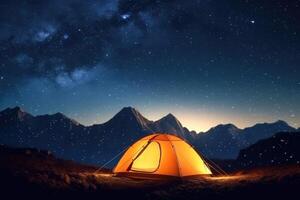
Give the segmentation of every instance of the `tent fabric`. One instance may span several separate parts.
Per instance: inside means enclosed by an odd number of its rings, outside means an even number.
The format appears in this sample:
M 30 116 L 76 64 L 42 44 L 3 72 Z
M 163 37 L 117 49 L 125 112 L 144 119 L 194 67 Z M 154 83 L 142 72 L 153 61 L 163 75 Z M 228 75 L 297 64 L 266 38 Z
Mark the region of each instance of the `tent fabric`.
M 186 142 L 177 136 L 169 134 L 159 134 L 155 134 L 149 135 L 139 140 L 129 147 L 120 160 L 114 169 L 114 173 L 118 174 L 137 175 L 147 175 L 151 177 L 151 175 L 159 175 L 168 176 L 183 177 L 199 175 L 208 175 L 212 174 L 210 170 L 205 163 L 198 153 Z

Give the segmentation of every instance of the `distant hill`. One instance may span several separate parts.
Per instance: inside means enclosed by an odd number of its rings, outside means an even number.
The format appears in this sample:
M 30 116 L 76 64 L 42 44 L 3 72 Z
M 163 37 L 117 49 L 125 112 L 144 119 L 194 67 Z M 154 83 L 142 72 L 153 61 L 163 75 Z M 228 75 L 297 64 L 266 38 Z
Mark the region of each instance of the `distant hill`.
M 300 166 L 300 132 L 282 132 L 276 134 L 270 138 L 262 140 L 240 151 L 239 155 L 236 161 L 240 166 L 242 168 L 250 168 L 259 167 L 274 166 L 292 164 L 296 164 Z
M 292 132 L 297 130 L 289 125 L 285 122 L 280 120 L 273 123 L 263 123 L 254 125 L 254 126 L 243 129 L 238 128 L 232 124 L 220 125 L 217 126 L 204 133 L 198 134 L 196 138 L 192 141 L 195 147 L 201 150 L 203 154 L 210 158 L 225 159 L 235 159 L 238 155 L 239 151 L 258 141 L 272 136 L 278 132 Z
M 121 110 L 112 118 L 108 121 L 102 124 L 97 124 L 90 126 L 84 126 L 74 120 L 69 118 L 61 113 L 49 115 L 44 115 L 34 116 L 18 107 L 13 108 L 8 108 L 0 112 L 0 144 L 3 144 L 18 147 L 26 147 L 44 149 L 48 149 L 58 156 L 66 159 L 70 159 L 85 163 L 96 164 L 103 164 L 125 149 L 138 139 L 148 134 L 155 132 L 168 133 L 175 134 L 187 140 L 191 143 L 208 158 L 236 158 L 240 149 L 244 148 L 257 141 L 281 131 L 294 131 L 295 129 L 291 127 L 283 121 L 272 123 L 259 124 L 245 129 L 240 129 L 232 124 L 223 125 L 219 125 L 211 129 L 205 133 L 198 134 L 194 131 L 190 131 L 182 125 L 174 115 L 170 114 L 156 121 L 152 121 L 147 119 L 133 107 L 126 107 Z
M 1 165 L 0 167 L 1 171 L 4 170 L 8 170 L 13 172 L 18 170 L 22 171 L 22 170 L 26 171 L 30 170 L 32 174 L 33 173 L 44 171 L 49 171 L 61 173 L 80 172 L 85 171 L 89 171 L 93 172 L 98 169 L 94 166 L 91 166 L 79 164 L 72 161 L 60 159 L 55 157 L 50 151 L 45 150 L 41 150 L 33 148 L 12 148 L 4 145 L 0 145 L 0 161 Z M 108 171 L 107 169 L 102 171 Z

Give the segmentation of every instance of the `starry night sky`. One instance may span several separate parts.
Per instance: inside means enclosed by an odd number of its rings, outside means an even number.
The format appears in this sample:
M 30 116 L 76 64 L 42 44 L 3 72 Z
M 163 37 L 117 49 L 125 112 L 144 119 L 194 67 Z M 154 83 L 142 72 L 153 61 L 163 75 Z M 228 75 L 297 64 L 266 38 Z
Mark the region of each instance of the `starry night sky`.
M 84 124 L 105 122 L 124 106 L 132 106 L 136 108 L 149 119 L 155 120 L 170 112 L 174 114 L 186 127 L 199 131 L 205 130 L 220 123 L 233 123 L 240 127 L 252 125 L 257 122 L 267 122 L 282 119 L 296 127 L 300 126 L 300 1 L 292 0 L 191 0 L 187 1 L 179 0 L 63 0 L 41 1 L 31 0 L 17 1 L 0 1 L 0 109 L 19 105 L 32 114 L 54 113 L 60 111 Z

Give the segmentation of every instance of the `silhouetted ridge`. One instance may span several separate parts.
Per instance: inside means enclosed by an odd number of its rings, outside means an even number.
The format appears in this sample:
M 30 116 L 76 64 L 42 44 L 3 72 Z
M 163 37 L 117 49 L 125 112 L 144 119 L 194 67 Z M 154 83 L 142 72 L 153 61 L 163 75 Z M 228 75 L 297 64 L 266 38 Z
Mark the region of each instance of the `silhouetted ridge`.
M 211 158 L 228 159 L 233 159 L 237 157 L 240 149 L 244 148 L 260 140 L 273 136 L 275 133 L 285 131 L 295 131 L 295 129 L 287 124 L 285 121 L 279 120 L 272 123 L 259 123 L 254 125 L 254 126 L 243 129 L 240 129 L 233 125 L 234 124 L 219 125 L 211 129 L 205 133 L 199 134 L 193 142 L 197 148 L 202 149 L 202 152 Z
M 170 113 L 156 121 L 151 121 L 145 118 L 139 111 L 132 107 L 123 107 L 115 116 L 105 123 L 91 126 L 84 126 L 60 113 L 33 116 L 25 112 L 19 107 L 5 109 L 0 112 L 0 144 L 22 147 L 30 147 L 49 150 L 61 157 L 87 163 L 102 164 L 108 161 L 123 149 L 129 146 L 137 140 L 149 134 L 156 132 L 174 134 L 189 141 L 202 153 L 207 157 L 224 159 L 229 158 L 236 158 L 240 149 L 245 148 L 261 139 L 268 138 L 281 131 L 295 131 L 295 129 L 282 120 L 272 123 L 268 123 L 258 124 L 248 128 L 240 129 L 232 124 L 222 124 L 215 127 L 204 133 L 198 134 L 183 127 L 179 120 L 172 114 Z
M 174 120 L 179 121 L 177 119 L 173 114 L 169 113 L 167 115 L 162 118 L 163 119 L 170 120 Z
M 53 121 L 57 122 L 59 121 L 65 123 L 67 123 L 78 126 L 80 125 L 83 126 L 80 123 L 73 119 L 68 117 L 62 113 L 58 112 L 54 114 L 50 114 L 40 115 L 36 116 L 36 119 L 47 121 Z
M 208 133 L 211 132 L 216 131 L 221 133 L 225 133 L 224 129 L 225 130 L 229 131 L 229 132 L 234 134 L 239 132 L 241 130 L 234 125 L 232 124 L 221 124 L 219 125 L 218 125 L 212 128 L 208 131 Z
M 156 121 L 152 124 L 153 129 L 159 132 L 175 134 L 183 138 L 186 138 L 186 134 L 185 136 L 186 131 L 183 127 L 179 121 L 173 114 L 169 113 L 169 114 Z
M 113 118 L 109 120 L 106 124 L 117 124 L 121 125 L 122 124 L 126 126 L 128 125 L 137 126 L 138 126 L 143 129 L 149 129 L 148 124 L 151 123 L 150 121 L 141 115 L 139 111 L 132 107 L 125 107 L 119 111 Z
M 295 164 L 300 165 L 300 153 L 299 149 L 300 141 L 300 132 L 281 132 L 276 134 L 269 138 L 261 140 L 250 146 L 246 148 L 241 150 L 237 159 L 237 161 L 243 168 L 247 168 L 267 166 L 271 166 L 291 164 Z
M 33 116 L 23 110 L 18 106 L 17 106 L 13 108 L 8 108 L 0 112 L 0 119 L 2 122 L 2 123 L 6 121 L 13 121 L 17 120 L 18 121 L 22 121 L 27 120 L 32 118 Z

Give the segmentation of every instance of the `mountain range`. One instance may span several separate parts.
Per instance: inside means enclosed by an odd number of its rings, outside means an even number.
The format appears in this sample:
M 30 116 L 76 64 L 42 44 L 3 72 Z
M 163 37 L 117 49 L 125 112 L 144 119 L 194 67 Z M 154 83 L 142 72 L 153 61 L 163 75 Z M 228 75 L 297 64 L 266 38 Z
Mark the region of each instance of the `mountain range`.
M 262 139 L 268 138 L 272 136 L 278 132 L 293 132 L 297 130 L 293 127 L 292 127 L 282 120 L 279 120 L 273 123 L 258 123 L 253 126 L 242 129 L 237 128 L 235 125 L 231 124 L 219 125 L 210 129 L 206 132 L 197 134 L 196 138 L 192 142 L 197 149 L 200 149 L 203 154 L 210 158 L 221 159 L 233 159 L 237 157 L 240 150 L 245 148 L 253 144 Z
M 112 118 L 108 121 L 102 124 L 97 124 L 89 126 L 85 126 L 70 118 L 61 113 L 49 115 L 44 115 L 34 116 L 26 112 L 19 107 L 8 108 L 0 112 L 0 144 L 18 147 L 25 147 L 47 149 L 51 151 L 56 155 L 60 157 L 90 164 L 103 164 L 109 161 L 124 150 L 136 140 L 148 134 L 156 132 L 169 133 L 175 134 L 187 140 L 199 151 L 208 158 L 216 158 L 221 159 L 236 158 L 240 150 L 260 140 L 273 136 L 275 133 L 287 131 L 292 132 L 297 130 L 283 121 L 279 121 L 272 123 L 257 124 L 251 127 L 243 129 L 238 128 L 232 124 L 219 125 L 205 132 L 197 134 L 195 131 L 190 131 L 182 125 L 174 115 L 170 114 L 156 121 L 152 121 L 147 119 L 135 109 L 131 107 L 125 107 Z

